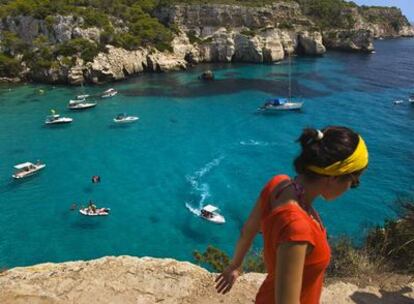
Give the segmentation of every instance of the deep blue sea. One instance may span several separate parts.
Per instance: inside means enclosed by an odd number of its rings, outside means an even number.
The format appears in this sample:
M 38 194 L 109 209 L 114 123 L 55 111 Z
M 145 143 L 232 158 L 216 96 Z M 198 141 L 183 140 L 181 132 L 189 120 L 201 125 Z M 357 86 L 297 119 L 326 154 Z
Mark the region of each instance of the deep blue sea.
M 231 253 L 241 228 L 265 182 L 276 173 L 294 174 L 292 163 L 300 148 L 295 141 L 305 126 L 321 127 L 332 124 L 349 126 L 362 134 L 370 150 L 370 166 L 361 179 L 361 186 L 333 202 L 317 201 L 316 205 L 331 236 L 346 234 L 360 242 L 366 229 L 396 215 L 392 205 L 396 197 L 414 194 L 414 106 L 407 103 L 409 93 L 414 93 L 414 38 L 377 41 L 376 53 L 371 55 L 329 52 L 323 57 L 294 57 L 292 61 L 292 90 L 295 97 L 306 102 L 302 112 L 265 116 L 256 114 L 255 110 L 267 97 L 288 95 L 288 62 L 270 65 L 241 64 L 201 65 L 185 72 L 144 75 L 121 82 L 100 86 L 75 87 L 39 85 L 0 86 L 0 267 L 12 267 L 50 261 L 55 262 L 95 258 L 107 255 L 123 255 L 167 257 L 191 261 L 194 249 L 203 250 L 209 243 Z M 120 94 L 110 99 L 99 100 L 96 108 L 77 114 L 66 109 L 68 100 L 81 93 L 97 94 L 110 87 L 118 89 Z M 14 181 L 11 177 L 15 163 L 43 160 L 48 165 L 41 173 L 24 181 Z M 208 202 L 220 207 L 227 221 L 225 225 L 214 225 L 195 216 L 191 211 Z M 108 217 L 90 218 L 69 210 L 72 203 L 85 204 L 91 198 L 100 207 L 109 207 L 112 211 Z M 71 125 L 50 128 L 44 126 L 43 121 L 51 108 L 75 119 Z M 121 111 L 141 117 L 137 123 L 126 126 L 113 125 L 112 118 Z M 196 78 L 207 67 L 215 71 L 216 81 L 202 82 Z M 91 184 L 91 175 L 101 175 L 101 184 Z M 405 100 L 402 104 L 394 105 L 393 100 Z M 258 236 L 255 247 L 260 248 L 261 242 Z

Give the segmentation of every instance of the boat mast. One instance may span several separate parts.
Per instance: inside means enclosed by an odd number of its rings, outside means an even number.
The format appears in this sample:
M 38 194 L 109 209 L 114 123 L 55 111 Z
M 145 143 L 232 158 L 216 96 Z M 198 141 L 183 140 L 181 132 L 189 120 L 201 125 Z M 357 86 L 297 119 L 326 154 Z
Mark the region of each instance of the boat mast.
M 288 69 L 289 81 L 288 96 L 288 100 L 290 103 L 291 99 L 291 59 L 290 52 L 288 52 L 288 56 L 289 70 Z

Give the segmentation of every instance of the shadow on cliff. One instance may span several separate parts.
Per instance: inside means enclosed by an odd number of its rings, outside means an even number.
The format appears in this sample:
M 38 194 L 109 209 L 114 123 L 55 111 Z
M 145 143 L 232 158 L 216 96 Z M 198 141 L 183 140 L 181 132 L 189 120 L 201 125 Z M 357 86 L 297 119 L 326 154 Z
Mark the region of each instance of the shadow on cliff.
M 396 292 L 388 292 L 384 290 L 379 290 L 381 297 L 374 294 L 366 292 L 356 292 L 349 297 L 357 304 L 414 304 L 414 300 L 404 295 L 404 293 L 411 292 L 412 288 L 406 287 Z

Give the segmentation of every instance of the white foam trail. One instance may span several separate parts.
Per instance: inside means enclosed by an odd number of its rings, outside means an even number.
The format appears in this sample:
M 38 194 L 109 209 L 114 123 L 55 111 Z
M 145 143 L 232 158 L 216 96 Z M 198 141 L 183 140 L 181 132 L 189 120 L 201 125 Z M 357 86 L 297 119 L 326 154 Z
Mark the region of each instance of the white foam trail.
M 189 203 L 185 203 L 186 208 L 195 215 L 198 216 L 200 216 L 200 210 L 191 206 Z
M 215 167 L 219 165 L 224 156 L 221 156 L 208 163 L 199 170 L 198 170 L 192 175 L 187 175 L 186 178 L 193 188 L 193 192 L 199 193 L 200 197 L 198 209 L 193 207 L 186 201 L 186 206 L 190 211 L 198 216 L 202 207 L 203 207 L 205 200 L 210 196 L 209 185 L 206 183 L 202 183 L 199 181 L 203 176 L 209 172 Z
M 241 146 L 242 145 L 249 146 L 272 146 L 276 145 L 276 143 L 272 143 L 261 141 L 256 141 L 252 139 L 251 139 L 247 141 L 240 141 Z

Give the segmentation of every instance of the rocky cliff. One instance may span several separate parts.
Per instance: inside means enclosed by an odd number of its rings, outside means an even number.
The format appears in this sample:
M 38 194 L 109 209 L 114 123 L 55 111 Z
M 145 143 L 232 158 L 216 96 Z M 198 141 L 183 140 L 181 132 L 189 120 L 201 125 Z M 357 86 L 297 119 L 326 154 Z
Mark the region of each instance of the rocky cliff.
M 139 258 L 124 256 L 119 257 L 106 257 L 95 260 L 82 262 L 70 262 L 58 264 L 47 263 L 23 268 L 16 268 L 0 273 L 0 303 L 7 304 L 64 304 L 95 304 L 115 303 L 130 304 L 151 304 L 155 303 L 174 304 L 195 304 L 236 303 L 243 304 L 252 303 L 259 286 L 264 278 L 263 274 L 248 273 L 240 277 L 229 294 L 223 296 L 216 293 L 214 287 L 214 279 L 216 275 L 187 262 L 180 262 L 170 259 Z M 367 303 L 408 304 L 414 301 L 413 283 L 406 283 L 393 287 L 394 290 L 385 290 L 376 285 L 370 285 L 360 288 L 353 284 L 338 281 L 327 286 L 323 291 L 321 304 Z
M 111 32 L 90 24 L 82 17 L 71 15 L 50 15 L 43 19 L 28 15 L 6 16 L 0 23 L 0 51 L 7 55 L 0 58 L 0 78 L 4 80 L 32 80 L 41 82 L 79 84 L 88 82 L 93 83 L 121 80 L 131 75 L 147 71 L 156 72 L 184 69 L 189 65 L 204 62 L 248 62 L 259 63 L 279 61 L 294 52 L 307 55 L 322 55 L 329 49 L 370 53 L 374 50 L 373 39 L 379 37 L 414 36 L 414 30 L 399 10 L 394 8 L 362 7 L 353 6 L 342 10 L 339 17 L 347 21 L 337 24 L 348 24 L 347 28 L 324 28 L 296 2 L 277 2 L 259 7 L 217 4 L 170 5 L 154 9 L 151 14 L 168 28 L 173 29 L 174 34 L 169 50 L 161 52 L 152 46 L 135 47 L 129 50 L 111 45 L 111 41 L 115 43 L 113 36 L 120 33 L 124 40 L 132 39 L 128 34 L 130 30 L 124 21 L 111 17 Z

